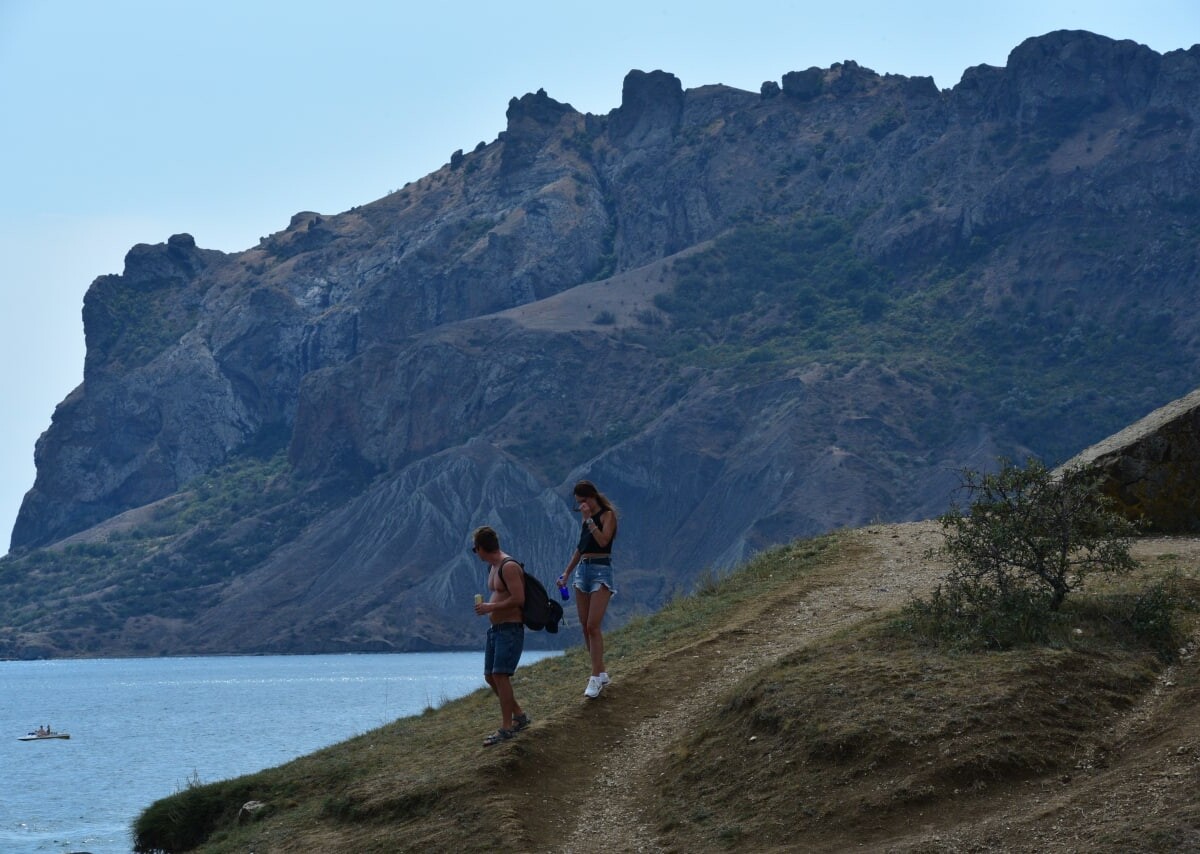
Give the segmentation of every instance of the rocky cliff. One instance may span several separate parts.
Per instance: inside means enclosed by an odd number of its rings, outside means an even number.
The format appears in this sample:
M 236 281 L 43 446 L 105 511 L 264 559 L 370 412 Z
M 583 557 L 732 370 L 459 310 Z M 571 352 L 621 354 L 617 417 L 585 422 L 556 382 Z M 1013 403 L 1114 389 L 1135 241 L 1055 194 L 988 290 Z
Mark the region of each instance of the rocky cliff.
M 63 401 L 36 449 L 38 474 L 13 531 L 9 578 L 70 579 L 58 608 L 9 607 L 8 653 L 412 649 L 472 644 L 478 626 L 464 609 L 482 576 L 464 546 L 474 525 L 497 525 L 506 544 L 548 580 L 571 554 L 574 521 L 566 500 L 575 478 L 591 477 L 621 506 L 619 620 L 768 545 L 839 526 L 927 517 L 945 507 L 959 468 L 1032 452 L 1056 462 L 1192 388 L 1200 361 L 1195 293 L 1200 225 L 1200 47 L 1166 54 L 1082 32 L 1056 32 L 1021 43 L 1003 68 L 975 66 L 953 90 L 845 63 L 787 73 L 753 93 L 716 85 L 686 90 L 666 72 L 630 72 L 615 111 L 585 115 L 539 91 L 510 101 L 505 131 L 405 189 L 336 216 L 305 212 L 249 250 L 231 255 L 200 249 L 188 234 L 129 251 L 123 275 L 97 278 L 85 298 L 85 381 Z M 286 468 L 228 505 L 237 524 L 220 521 L 194 499 L 286 448 Z M 86 570 L 63 556 L 92 544 Z M 172 595 L 146 599 L 151 582 Z
M 1064 465 L 1089 467 L 1102 474 L 1102 490 L 1114 501 L 1116 509 L 1142 525 L 1149 532 L 1191 536 L 1200 531 L 1200 389 L 1152 412 L 1135 423 L 1085 450 Z

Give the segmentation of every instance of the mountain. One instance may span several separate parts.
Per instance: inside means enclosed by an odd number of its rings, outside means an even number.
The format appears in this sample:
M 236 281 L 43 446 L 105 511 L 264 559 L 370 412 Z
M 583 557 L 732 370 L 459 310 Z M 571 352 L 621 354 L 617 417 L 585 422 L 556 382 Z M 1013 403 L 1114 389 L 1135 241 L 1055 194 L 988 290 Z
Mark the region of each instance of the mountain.
M 614 622 L 650 609 L 771 544 L 861 522 L 927 519 L 951 501 L 959 467 L 988 467 L 998 454 L 1062 460 L 1195 386 L 1200 312 L 1194 299 L 1200 226 L 1200 47 L 1160 54 L 1133 42 L 1062 30 L 1022 42 L 1002 67 L 970 67 L 955 88 L 939 91 L 930 79 L 878 74 L 851 61 L 787 73 L 753 93 L 718 85 L 686 90 L 667 72 L 630 72 L 618 108 L 603 116 L 583 114 L 540 91 L 510 101 L 505 131 L 402 190 L 335 216 L 306 212 L 244 253 L 205 251 L 188 234 L 130 250 L 122 275 L 98 277 L 84 299 L 85 381 L 60 404 L 36 448 L 37 480 L 23 503 L 0 574 L 0 656 L 423 649 L 476 645 L 480 628 L 468 605 L 483 576 L 466 544 L 475 525 L 497 526 L 504 545 L 547 581 L 567 564 L 577 523 L 567 500 L 578 477 L 593 479 L 621 508 Z

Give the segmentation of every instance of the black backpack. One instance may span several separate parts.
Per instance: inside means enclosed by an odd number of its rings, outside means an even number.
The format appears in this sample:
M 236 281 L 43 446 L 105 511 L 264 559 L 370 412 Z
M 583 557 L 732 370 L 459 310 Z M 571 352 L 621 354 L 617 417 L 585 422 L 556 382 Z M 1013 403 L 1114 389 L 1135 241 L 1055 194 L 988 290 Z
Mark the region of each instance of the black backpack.
M 522 618 L 526 627 L 535 631 L 544 630 L 549 633 L 557 633 L 563 617 L 563 608 L 558 602 L 550 598 L 541 582 L 524 569 L 524 565 L 512 558 L 508 558 L 499 565 L 498 572 L 502 584 L 507 588 L 502 571 L 505 563 L 511 561 L 521 567 L 524 579 L 525 601 L 522 610 Z

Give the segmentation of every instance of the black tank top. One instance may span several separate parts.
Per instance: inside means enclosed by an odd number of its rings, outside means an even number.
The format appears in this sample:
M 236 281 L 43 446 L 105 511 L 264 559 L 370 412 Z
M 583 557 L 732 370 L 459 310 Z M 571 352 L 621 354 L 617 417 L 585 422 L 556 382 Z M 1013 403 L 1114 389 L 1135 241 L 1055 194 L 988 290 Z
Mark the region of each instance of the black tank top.
M 580 555 L 591 554 L 611 554 L 612 546 L 612 540 L 606 545 L 601 546 L 595 539 L 590 529 L 585 523 L 581 523 L 581 535 L 579 540 L 578 549 Z M 602 508 L 598 513 L 590 518 L 599 528 L 601 515 L 606 511 Z

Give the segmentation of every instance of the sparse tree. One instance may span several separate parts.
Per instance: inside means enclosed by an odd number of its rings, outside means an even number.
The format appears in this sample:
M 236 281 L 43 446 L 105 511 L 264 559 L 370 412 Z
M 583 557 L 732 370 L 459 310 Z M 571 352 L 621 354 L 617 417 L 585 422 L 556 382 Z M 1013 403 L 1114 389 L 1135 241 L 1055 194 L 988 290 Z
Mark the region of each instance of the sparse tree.
M 1032 457 L 1021 467 L 1003 458 L 996 473 L 962 470 L 962 486 L 971 500 L 965 512 L 956 506 L 939 518 L 946 539 L 941 551 L 949 557 L 953 567 L 948 583 L 969 595 L 974 590 L 995 590 L 1005 598 L 1033 589 L 1048 594 L 1049 609 L 1056 612 L 1070 592 L 1080 587 L 1091 573 L 1127 573 L 1136 566 L 1128 550 L 1137 525 L 1112 510 L 1110 500 L 1099 490 L 1099 474 L 1079 466 L 1052 472 Z

